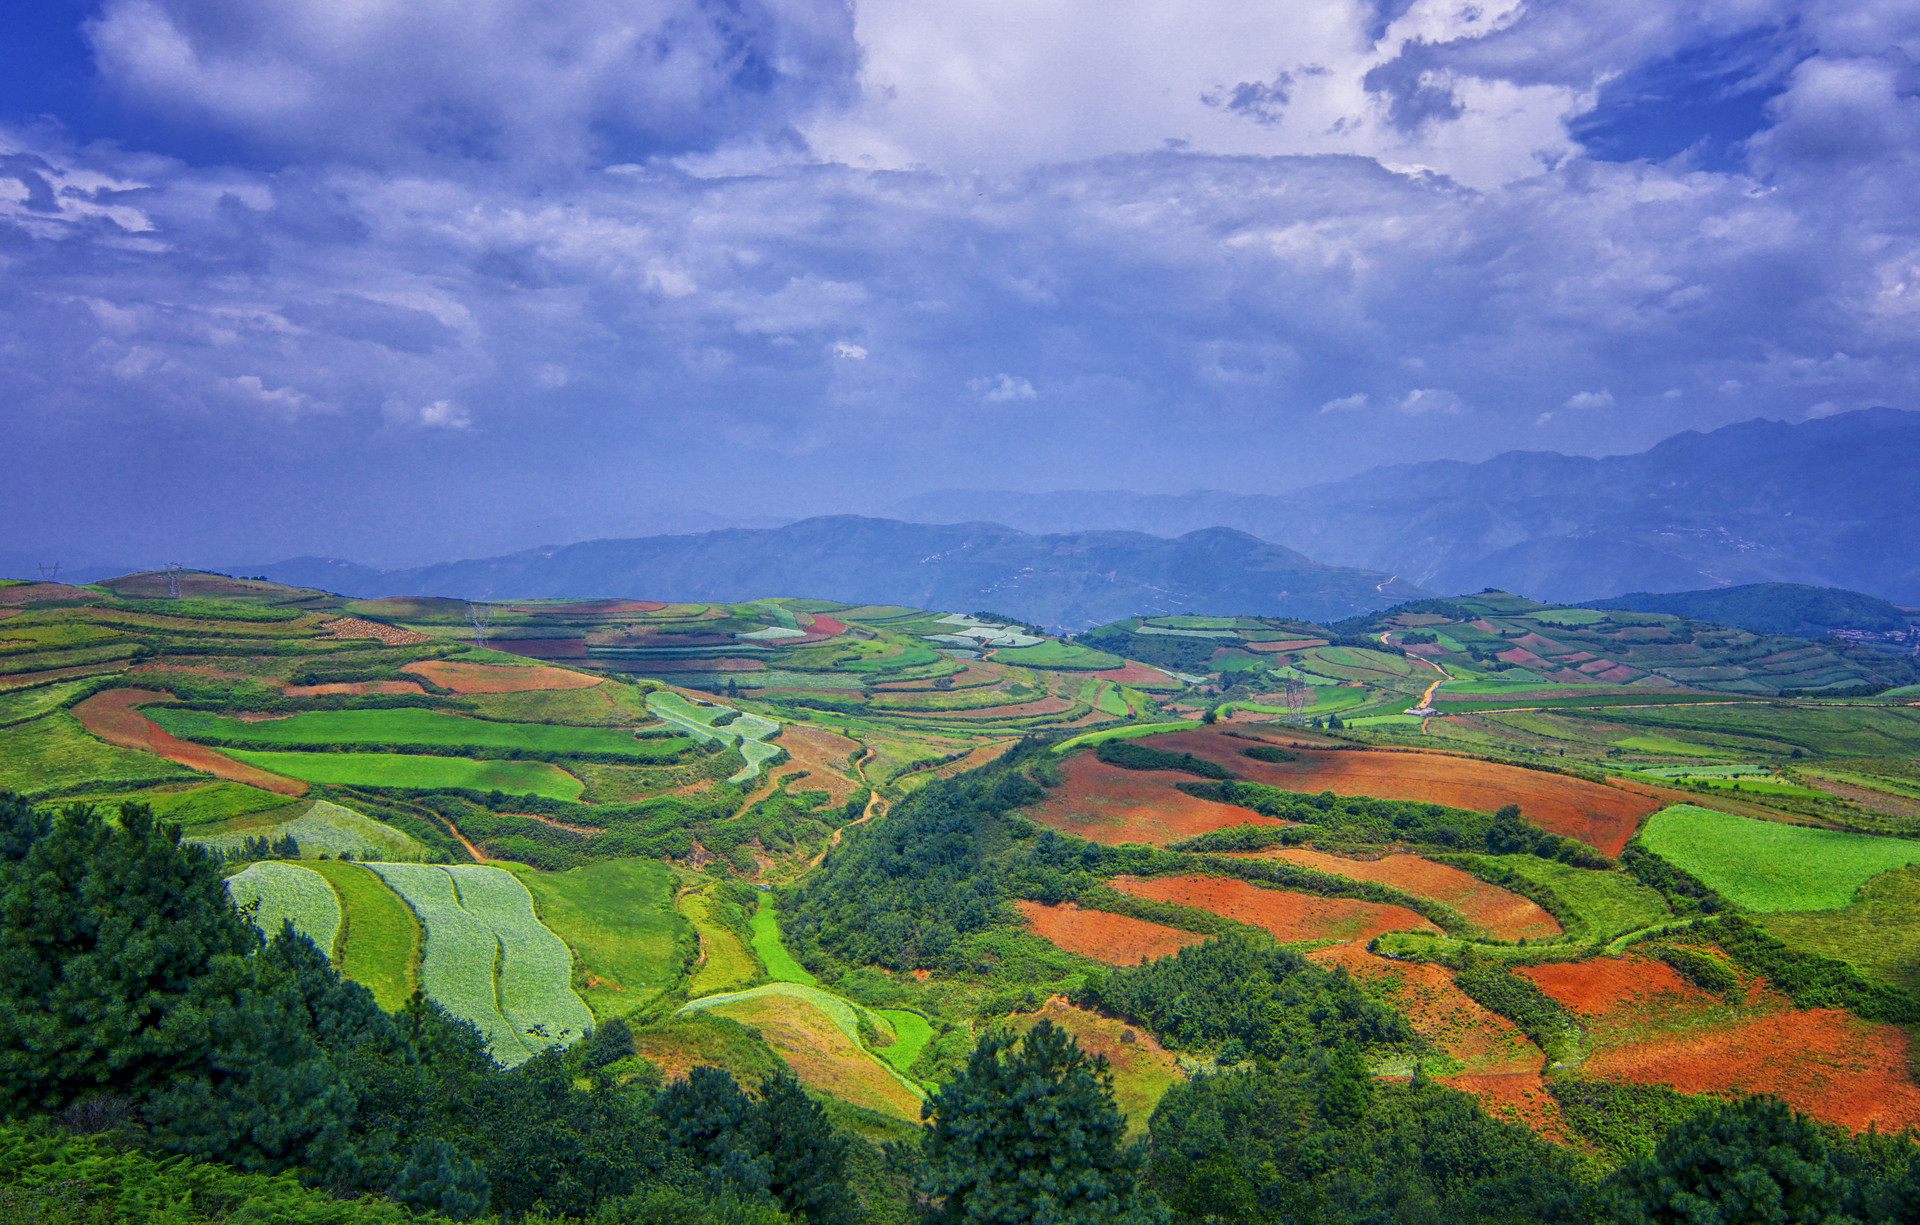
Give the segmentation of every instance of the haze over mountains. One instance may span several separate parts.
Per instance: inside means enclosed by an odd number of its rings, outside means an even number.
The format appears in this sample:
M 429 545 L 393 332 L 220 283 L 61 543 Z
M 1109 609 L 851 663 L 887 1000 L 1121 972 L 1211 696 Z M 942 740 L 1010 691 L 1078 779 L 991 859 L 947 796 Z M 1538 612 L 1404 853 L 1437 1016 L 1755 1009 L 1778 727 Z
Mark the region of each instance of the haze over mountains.
M 1144 613 L 1231 612 L 1334 620 L 1432 593 L 1385 573 L 1323 565 L 1288 549 L 1231 529 L 1209 528 L 1169 539 L 1129 531 L 1033 535 L 995 524 L 924 525 L 852 516 L 828 516 L 773 529 L 736 529 L 689 535 L 596 541 L 407 570 L 383 571 L 312 557 L 249 569 L 277 580 L 355 595 L 437 595 L 473 599 L 554 596 L 644 596 L 657 599 L 734 601 L 775 594 L 1003 613 L 1047 626 L 1077 629 Z
M 1679 591 L 1774 580 L 1850 588 L 1909 605 L 1920 599 L 1920 413 L 1875 408 L 1797 424 L 1756 420 L 1712 431 L 1679 433 L 1641 454 L 1594 458 L 1516 450 L 1479 463 L 1446 460 L 1378 468 L 1338 482 L 1271 495 L 1212 492 L 1160 496 L 1116 491 L 1008 492 L 948 491 L 910 499 L 883 512 L 904 519 L 935 522 L 961 517 L 988 519 L 1038 533 L 1115 529 L 1170 535 L 1205 526 L 1233 527 L 1333 564 L 1379 570 L 1448 594 L 1497 587 L 1545 600 L 1576 602 L 1646 591 Z

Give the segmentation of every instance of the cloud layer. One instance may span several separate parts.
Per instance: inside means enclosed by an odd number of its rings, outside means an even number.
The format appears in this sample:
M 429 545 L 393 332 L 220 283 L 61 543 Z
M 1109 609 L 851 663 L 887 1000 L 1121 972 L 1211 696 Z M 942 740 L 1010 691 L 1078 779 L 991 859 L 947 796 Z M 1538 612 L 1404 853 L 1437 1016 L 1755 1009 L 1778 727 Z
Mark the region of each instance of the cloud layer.
M 1458 4 L 1199 6 L 961 3 L 935 15 L 890 0 L 540 4 L 503 0 L 470 5 L 110 0 L 87 25 L 102 86 L 178 127 L 246 142 L 246 158 L 209 160 L 188 142 L 82 143 L 48 122 L 0 128 L 0 449 L 25 459 L 0 501 L 18 546 L 189 552 L 208 563 L 319 550 L 390 564 L 648 528 L 665 502 L 745 517 L 873 507 L 930 487 L 1282 488 L 1384 462 L 1525 448 L 1605 452 L 1736 419 L 1917 403 L 1920 229 L 1920 20 L 1904 5 Z M 1648 128 L 1659 115 L 1703 118 L 1700 133 Z

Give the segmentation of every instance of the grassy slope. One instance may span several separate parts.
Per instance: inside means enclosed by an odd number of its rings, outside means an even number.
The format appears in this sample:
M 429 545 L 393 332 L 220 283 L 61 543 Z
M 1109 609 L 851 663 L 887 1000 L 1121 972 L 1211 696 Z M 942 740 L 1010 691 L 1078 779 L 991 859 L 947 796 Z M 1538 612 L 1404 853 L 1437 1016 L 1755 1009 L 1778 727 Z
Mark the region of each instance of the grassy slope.
M 73 787 L 91 783 L 106 784 L 175 777 L 197 777 L 195 772 L 158 756 L 108 745 L 90 736 L 73 716 L 61 710 L 31 721 L 0 730 L 0 788 L 29 793 Z
M 1623 873 L 1577 868 L 1533 856 L 1518 854 L 1486 857 L 1526 878 L 1547 886 L 1587 922 L 1590 938 L 1602 939 L 1655 924 L 1671 918 L 1668 906 L 1658 893 Z
M 343 914 L 340 965 L 345 976 L 367 986 L 383 1009 L 394 1010 L 404 1005 L 417 984 L 422 941 L 421 929 L 411 909 L 371 870 L 359 864 L 336 861 L 317 861 L 302 865 L 325 876 L 342 902 Z
M 278 744 L 401 744 L 431 746 L 475 746 L 492 749 L 619 754 L 639 760 L 669 759 L 689 743 L 680 739 L 636 740 L 632 735 L 609 729 L 540 724 L 504 723 L 415 708 L 326 711 L 311 711 L 284 718 L 250 722 L 196 710 L 156 708 L 150 714 L 154 721 L 182 738 L 248 741 Z
M 533 761 L 479 760 L 411 754 L 270 752 L 229 749 L 229 755 L 273 772 L 306 781 L 337 785 L 382 786 L 426 788 L 451 787 L 488 791 L 497 789 L 512 794 L 532 793 L 562 800 L 576 800 L 585 788 L 581 781 L 550 763 Z
M 575 951 L 586 980 L 577 989 L 598 1018 L 631 1012 L 675 986 L 681 977 L 686 947 L 694 936 L 685 919 L 673 910 L 674 876 L 665 866 L 649 859 L 605 860 L 561 873 L 548 873 L 516 868 L 515 873 L 535 898 L 541 919 Z
M 1880 837 L 1755 820 L 1681 804 L 1653 815 L 1641 833 L 1641 841 L 1652 851 L 1694 875 L 1735 903 L 1757 911 L 1828 910 L 1848 906 L 1860 886 L 1876 874 L 1920 861 L 1920 841 Z
M 733 987 L 763 976 L 762 968 L 744 943 L 730 930 L 708 913 L 709 898 L 696 892 L 681 899 L 681 910 L 698 931 L 703 960 L 695 969 L 687 984 L 688 995 L 697 997 Z
M 762 893 L 757 911 L 750 920 L 752 933 L 751 944 L 753 950 L 767 970 L 768 976 L 776 981 L 799 983 L 815 987 L 819 986 L 819 980 L 796 961 L 784 947 L 776 913 L 768 896 Z
M 1870 976 L 1910 991 L 1920 991 L 1920 868 L 1908 867 L 1883 873 L 1863 885 L 1853 903 L 1842 909 L 1808 912 L 1781 912 L 1762 916 L 1761 923 L 1773 935 L 1795 947 L 1851 963 Z

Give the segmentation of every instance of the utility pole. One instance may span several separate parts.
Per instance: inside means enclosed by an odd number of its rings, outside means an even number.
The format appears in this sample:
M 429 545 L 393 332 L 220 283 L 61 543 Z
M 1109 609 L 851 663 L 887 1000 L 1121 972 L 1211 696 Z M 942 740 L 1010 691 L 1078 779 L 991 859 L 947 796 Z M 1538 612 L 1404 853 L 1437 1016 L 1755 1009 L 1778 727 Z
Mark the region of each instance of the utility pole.
M 1290 677 L 1286 681 L 1284 695 L 1290 721 L 1297 724 L 1303 722 L 1304 711 L 1310 703 L 1310 686 L 1298 679 Z
M 182 563 L 176 562 L 170 562 L 166 564 L 167 585 L 166 598 L 178 601 L 180 597 L 180 575 L 184 567 Z
M 490 604 L 470 602 L 468 606 L 469 617 L 474 630 L 474 641 L 476 646 L 484 646 L 488 635 L 488 631 L 493 614 L 493 610 Z

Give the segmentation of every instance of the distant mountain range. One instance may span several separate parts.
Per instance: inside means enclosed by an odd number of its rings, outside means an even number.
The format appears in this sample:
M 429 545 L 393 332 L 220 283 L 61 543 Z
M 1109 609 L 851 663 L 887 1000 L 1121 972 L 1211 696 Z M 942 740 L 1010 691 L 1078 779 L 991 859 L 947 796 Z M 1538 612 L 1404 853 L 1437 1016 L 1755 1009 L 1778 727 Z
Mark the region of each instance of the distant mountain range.
M 1884 600 L 1857 592 L 1797 584 L 1767 583 L 1698 591 L 1659 594 L 1642 592 L 1586 603 L 1589 608 L 1663 613 L 1747 629 L 1756 633 L 1818 638 L 1844 632 L 1906 641 L 1920 621 L 1920 615 Z
M 356 596 L 431 595 L 470 599 L 625 596 L 694 601 L 736 601 L 774 594 L 973 612 L 993 611 L 1052 628 L 1072 631 L 1137 615 L 1180 613 L 1275 615 L 1330 622 L 1434 593 L 1387 572 L 1322 564 L 1288 548 L 1231 528 L 1209 527 L 1170 539 L 1133 531 L 1092 531 L 1036 535 L 988 522 L 931 525 L 853 516 L 828 516 L 769 529 L 731 529 L 693 534 L 596 541 L 404 570 L 379 570 L 333 559 L 301 558 L 234 571 Z
M 1181 496 L 1086 490 L 1039 494 L 947 490 L 888 507 L 889 516 L 923 522 L 984 518 L 1032 532 L 1135 531 L 1166 536 L 1214 526 L 1234 528 L 1334 564 L 1396 574 L 1403 580 L 1452 594 L 1496 587 L 1544 600 L 1576 603 L 1633 592 L 1693 590 L 1763 582 L 1788 582 L 1865 591 L 1904 604 L 1920 604 L 1920 413 L 1876 408 L 1795 424 L 1761 420 L 1672 436 L 1644 453 L 1596 459 L 1516 450 L 1479 463 L 1441 461 L 1377 468 L 1342 481 L 1268 496 L 1205 491 Z

